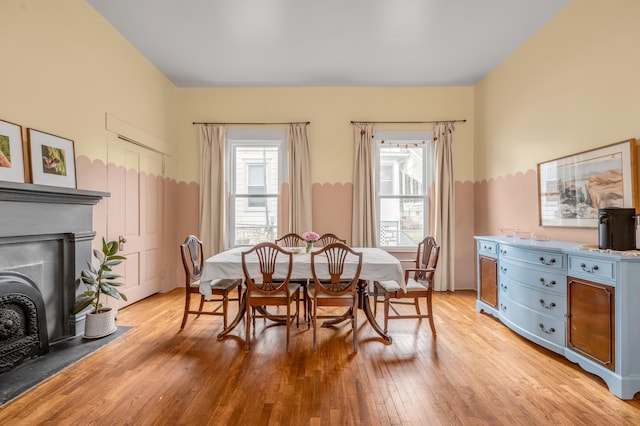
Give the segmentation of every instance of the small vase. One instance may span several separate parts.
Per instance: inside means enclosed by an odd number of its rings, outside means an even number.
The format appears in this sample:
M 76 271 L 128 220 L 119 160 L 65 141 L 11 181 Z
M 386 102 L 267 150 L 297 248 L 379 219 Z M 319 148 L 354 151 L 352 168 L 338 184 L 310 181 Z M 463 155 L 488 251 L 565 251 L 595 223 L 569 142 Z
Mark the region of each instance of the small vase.
M 312 249 L 313 245 L 313 242 L 311 241 L 307 241 L 306 246 L 306 253 L 310 253 Z

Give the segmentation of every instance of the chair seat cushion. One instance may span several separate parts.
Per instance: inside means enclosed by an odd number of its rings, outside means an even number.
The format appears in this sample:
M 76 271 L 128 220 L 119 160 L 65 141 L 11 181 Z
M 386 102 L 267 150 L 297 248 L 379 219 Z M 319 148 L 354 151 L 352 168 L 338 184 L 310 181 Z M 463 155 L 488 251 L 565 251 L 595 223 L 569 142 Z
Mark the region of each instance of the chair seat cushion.
M 214 289 L 229 289 L 234 287 L 239 284 L 239 280 L 235 279 L 214 279 L 211 283 L 211 288 Z
M 323 298 L 342 299 L 352 299 L 353 297 L 352 293 L 350 292 L 340 295 L 330 295 L 325 293 L 319 292 L 321 293 L 318 293 L 317 297 L 321 299 Z M 312 298 L 315 293 L 315 286 L 311 284 L 308 288 L 308 293 L 311 298 Z
M 387 292 L 396 292 L 401 290 L 400 285 L 396 281 L 392 280 L 377 281 L 383 289 Z M 407 282 L 406 289 L 407 292 L 418 291 L 424 291 L 428 288 L 422 284 L 411 277 Z
M 239 280 L 235 279 L 213 279 L 210 284 L 212 290 L 227 290 L 233 288 L 239 284 Z M 200 280 L 197 280 L 191 283 L 191 287 L 200 287 Z
M 275 294 L 264 294 L 257 291 L 252 291 L 250 294 L 251 297 L 282 297 L 283 293 L 284 292 L 273 293 Z M 289 296 L 293 296 L 299 290 L 300 286 L 300 284 L 296 283 L 289 283 L 288 290 Z

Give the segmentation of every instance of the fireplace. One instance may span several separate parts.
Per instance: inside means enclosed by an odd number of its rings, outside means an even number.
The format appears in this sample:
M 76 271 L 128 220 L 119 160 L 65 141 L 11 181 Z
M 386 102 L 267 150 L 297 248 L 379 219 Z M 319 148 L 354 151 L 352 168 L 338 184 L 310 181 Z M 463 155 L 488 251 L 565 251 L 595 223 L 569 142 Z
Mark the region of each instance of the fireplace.
M 55 344 L 82 333 L 84 326 L 84 315 L 74 315 L 70 313 L 76 297 L 83 289 L 76 286 L 75 281 L 91 258 L 91 243 L 95 236 L 92 224 L 93 206 L 109 193 L 9 182 L 0 182 L 0 275 L 0 363 L 11 363 L 2 359 L 2 354 L 13 350 L 13 346 L 21 346 L 11 357 L 15 365 L 26 357 L 41 355 L 47 352 L 49 344 Z M 4 370 L 0 364 L 0 372 Z
M 44 301 L 36 284 L 28 277 L 22 274 L 13 272 L 0 272 L 0 373 L 9 370 L 27 358 L 46 354 L 49 350 Z

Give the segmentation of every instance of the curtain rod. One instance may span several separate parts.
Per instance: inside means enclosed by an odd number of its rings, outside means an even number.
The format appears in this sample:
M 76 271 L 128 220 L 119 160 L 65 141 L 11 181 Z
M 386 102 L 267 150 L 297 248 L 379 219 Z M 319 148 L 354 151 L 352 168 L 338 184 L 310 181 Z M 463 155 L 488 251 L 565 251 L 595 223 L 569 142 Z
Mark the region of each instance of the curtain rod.
M 204 125 L 208 124 L 221 125 L 277 125 L 300 124 L 310 124 L 310 120 L 305 122 L 193 122 L 192 125 Z
M 351 124 L 365 124 L 369 123 L 374 124 L 424 124 L 433 123 L 456 122 L 466 122 L 466 119 L 457 119 L 455 120 L 448 120 L 416 121 L 351 121 Z

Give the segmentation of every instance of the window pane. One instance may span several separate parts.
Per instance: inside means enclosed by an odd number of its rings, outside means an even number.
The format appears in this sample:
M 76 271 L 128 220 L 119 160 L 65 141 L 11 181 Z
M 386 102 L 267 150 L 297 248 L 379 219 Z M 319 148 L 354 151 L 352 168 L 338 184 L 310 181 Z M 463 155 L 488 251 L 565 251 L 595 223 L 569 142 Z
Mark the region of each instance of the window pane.
M 261 186 L 265 188 L 266 193 L 274 194 L 278 192 L 279 150 L 278 146 L 266 146 L 262 147 L 254 146 L 235 146 L 235 162 L 234 167 L 236 172 L 235 181 L 235 194 L 249 194 L 249 186 Z
M 265 166 L 262 164 L 248 164 L 248 185 L 247 189 L 248 194 L 266 194 L 265 177 Z M 265 198 L 248 198 L 248 207 L 264 207 L 266 202 Z
M 247 197 L 237 197 L 234 204 L 235 208 L 235 237 L 234 246 L 243 245 L 252 245 L 266 241 L 274 241 L 277 235 L 278 202 L 277 197 L 256 198 L 254 201 L 259 201 L 263 204 L 257 207 L 248 205 L 251 199 Z
M 419 147 L 389 147 L 383 146 L 379 148 L 380 173 L 379 186 L 379 195 L 423 195 L 424 191 L 423 172 L 423 154 L 424 150 L 421 144 Z
M 379 240 L 381 246 L 412 246 L 416 245 L 424 238 L 425 232 L 423 227 L 424 219 L 424 198 L 412 198 L 392 197 L 392 198 L 380 198 L 380 217 Z

